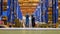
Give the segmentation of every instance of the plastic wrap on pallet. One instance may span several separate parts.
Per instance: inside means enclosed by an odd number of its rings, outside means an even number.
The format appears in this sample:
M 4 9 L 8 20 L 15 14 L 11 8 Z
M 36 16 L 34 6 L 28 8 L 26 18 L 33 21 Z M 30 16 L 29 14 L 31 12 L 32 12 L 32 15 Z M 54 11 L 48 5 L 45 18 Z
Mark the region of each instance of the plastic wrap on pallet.
M 8 0 L 8 4 L 7 13 L 8 20 L 9 22 L 13 22 L 15 18 L 22 20 L 22 15 L 19 5 L 18 0 Z
M 41 0 L 41 21 L 42 23 L 44 21 L 43 17 L 44 19 L 43 15 L 44 9 L 43 10 L 44 4 L 43 6 L 44 2 L 43 1 L 45 0 Z
M 14 14 L 15 16 L 14 11 L 15 13 L 14 9 L 14 5 L 15 5 L 14 0 L 11 0 L 11 22 L 15 23 L 14 22 L 15 17 Z M 16 8 L 17 7 L 15 7 L 15 8 Z
M 11 8 L 10 10 L 11 6 L 10 8 L 11 4 L 11 0 L 8 0 L 7 5 L 7 14 L 8 20 L 6 21 L 10 22 L 11 16 Z
M 2 14 L 2 16 L 7 16 L 7 11 L 3 11 Z
M 35 13 L 36 19 L 36 21 L 48 23 L 48 0 L 40 0 L 40 2 L 36 9 L 34 15 Z
M 17 14 L 17 19 L 18 17 L 21 21 L 23 17 L 19 4 L 17 2 L 17 12 L 16 10 Z
M 2 16 L 3 6 L 3 0 L 0 0 L 0 18 Z
M 45 22 L 48 23 L 48 0 L 45 0 L 45 8 L 46 6 L 45 15 Z
M 58 0 L 52 0 L 52 10 L 53 8 L 52 12 L 53 10 L 52 14 L 53 13 L 52 17 L 52 21 L 55 25 L 57 23 L 58 19 Z
M 34 13 L 35 19 L 35 21 L 41 22 L 41 10 L 40 1 Z

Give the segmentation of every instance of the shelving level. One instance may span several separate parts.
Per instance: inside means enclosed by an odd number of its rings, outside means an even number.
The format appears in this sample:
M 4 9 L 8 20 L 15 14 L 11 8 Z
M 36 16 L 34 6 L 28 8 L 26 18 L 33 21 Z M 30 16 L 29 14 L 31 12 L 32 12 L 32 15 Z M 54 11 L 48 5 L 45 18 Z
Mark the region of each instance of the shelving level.
M 35 10 L 40 1 L 38 0 L 34 1 L 36 0 L 26 0 L 28 1 L 24 0 L 18 0 L 19 5 L 22 13 L 23 15 L 24 16 L 25 16 L 27 12 L 31 15 Z M 53 11 L 52 6 L 52 2 L 53 1 L 49 2 L 48 13 L 48 24 L 52 24 L 52 9 Z M 7 4 L 7 0 L 4 1 L 4 0 L 3 1 L 3 12 L 7 12 L 6 11 L 8 7 Z M 60 0 L 58 0 L 58 7 L 59 9 L 58 14 L 59 12 L 58 22 L 60 25 Z M 7 20 L 7 17 L 6 16 L 2 19 Z
M 58 9 L 59 13 L 58 11 L 59 16 L 58 19 L 59 25 L 60 23 L 60 0 L 58 2 Z

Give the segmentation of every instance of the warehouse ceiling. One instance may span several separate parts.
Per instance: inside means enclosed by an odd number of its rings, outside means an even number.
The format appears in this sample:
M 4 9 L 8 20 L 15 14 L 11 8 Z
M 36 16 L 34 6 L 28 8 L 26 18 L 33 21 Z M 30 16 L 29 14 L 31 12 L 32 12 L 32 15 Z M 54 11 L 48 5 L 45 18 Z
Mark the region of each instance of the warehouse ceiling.
M 18 0 L 20 7 L 21 10 L 24 16 L 27 12 L 30 14 L 31 14 L 35 11 L 37 4 L 38 6 L 39 0 Z M 4 1 L 4 2 L 8 2 L 6 1 L 8 0 Z
M 28 12 L 31 14 L 35 11 L 37 4 L 38 6 L 39 0 L 18 0 L 21 7 L 21 10 L 23 14 L 26 14 Z

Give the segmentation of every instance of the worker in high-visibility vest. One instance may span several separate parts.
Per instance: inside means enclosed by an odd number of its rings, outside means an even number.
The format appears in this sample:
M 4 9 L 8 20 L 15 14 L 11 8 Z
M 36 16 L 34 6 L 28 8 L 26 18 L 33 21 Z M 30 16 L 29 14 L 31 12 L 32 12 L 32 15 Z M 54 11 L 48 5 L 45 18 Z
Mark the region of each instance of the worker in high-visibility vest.
M 26 21 L 25 26 L 28 27 L 29 27 L 29 14 L 27 12 L 26 17 Z
M 32 27 L 35 27 L 35 19 L 34 15 L 31 15 L 31 17 Z

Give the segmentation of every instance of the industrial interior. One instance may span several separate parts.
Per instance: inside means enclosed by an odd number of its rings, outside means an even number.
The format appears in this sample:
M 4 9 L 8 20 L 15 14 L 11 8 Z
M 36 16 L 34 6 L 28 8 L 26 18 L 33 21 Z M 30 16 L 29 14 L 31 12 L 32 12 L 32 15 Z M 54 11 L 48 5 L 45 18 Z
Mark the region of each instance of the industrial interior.
M 0 0 L 0 28 L 60 28 L 60 0 Z

